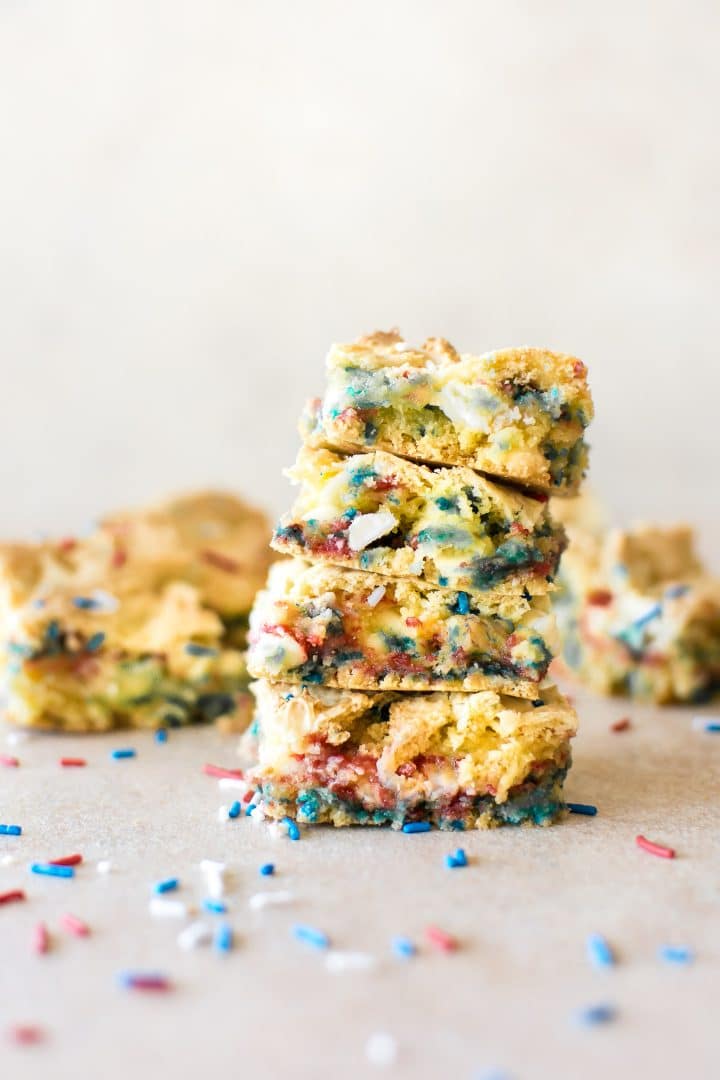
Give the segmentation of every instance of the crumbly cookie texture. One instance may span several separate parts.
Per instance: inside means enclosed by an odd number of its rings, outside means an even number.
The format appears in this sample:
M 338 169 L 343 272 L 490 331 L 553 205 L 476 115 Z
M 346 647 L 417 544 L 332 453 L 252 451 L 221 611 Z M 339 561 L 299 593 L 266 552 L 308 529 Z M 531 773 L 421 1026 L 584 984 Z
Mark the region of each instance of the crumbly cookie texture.
M 500 696 L 495 692 L 406 694 L 368 693 L 262 682 L 252 686 L 257 699 L 256 728 L 257 763 L 252 775 L 261 792 L 265 812 L 272 817 L 290 816 L 301 822 L 327 822 L 336 826 L 358 824 L 391 825 L 395 829 L 412 820 L 429 821 L 444 829 L 485 828 L 503 824 L 550 824 L 563 810 L 562 783 L 570 762 L 570 741 L 576 732 L 577 718 L 571 706 L 553 686 L 545 687 L 541 698 L 532 702 Z
M 18 724 L 81 731 L 126 726 L 155 726 L 226 717 L 226 723 L 247 721 L 247 676 L 243 652 L 250 604 L 271 560 L 266 544 L 270 529 L 263 515 L 232 495 L 203 493 L 181 497 L 150 509 L 109 516 L 88 536 L 38 544 L 0 544 L 0 636 L 5 654 L 9 718 Z
M 569 527 L 570 543 L 559 576 L 560 588 L 556 596 L 556 610 L 562 643 L 562 665 L 601 694 L 623 694 L 657 703 L 701 701 L 720 689 L 720 580 L 706 573 L 694 550 L 693 531 L 687 526 L 664 527 L 642 526 L 628 530 L 613 530 L 605 536 L 578 525 Z
M 564 530 L 551 520 L 546 503 L 492 483 L 467 467 L 431 468 L 379 451 L 347 456 L 326 450 L 303 448 L 288 476 L 301 487 L 293 510 L 281 520 L 274 533 L 273 546 L 279 552 L 397 577 L 410 577 L 436 586 L 500 594 L 527 589 L 536 595 L 549 592 L 565 542 Z
M 357 689 L 421 691 L 435 689 L 470 691 L 492 689 L 534 699 L 546 673 L 555 642 L 555 627 L 548 596 L 531 597 L 518 594 L 488 598 L 478 593 L 433 588 L 409 579 L 399 579 L 322 564 L 310 565 L 300 560 L 285 560 L 272 567 L 267 589 L 258 595 L 250 623 L 248 666 L 253 677 Z
M 223 624 L 217 615 L 200 604 L 198 590 L 184 583 L 172 583 L 152 592 L 130 592 L 113 595 L 98 589 L 86 593 L 57 589 L 13 610 L 6 621 L 5 668 L 8 719 L 18 725 L 70 731 L 96 731 L 122 727 L 175 726 L 227 716 L 248 718 L 246 658 L 240 650 L 223 647 Z
M 408 345 L 397 331 L 374 333 L 348 345 L 334 345 L 327 360 L 328 382 L 324 398 L 310 402 L 300 428 L 307 443 L 352 453 L 376 448 L 421 462 L 466 466 L 515 484 L 554 494 L 572 494 L 577 490 L 586 469 L 588 455 L 583 432 L 594 416 L 584 363 L 575 357 L 536 348 L 508 348 L 481 356 L 460 355 L 443 339 L 429 339 L 420 349 Z

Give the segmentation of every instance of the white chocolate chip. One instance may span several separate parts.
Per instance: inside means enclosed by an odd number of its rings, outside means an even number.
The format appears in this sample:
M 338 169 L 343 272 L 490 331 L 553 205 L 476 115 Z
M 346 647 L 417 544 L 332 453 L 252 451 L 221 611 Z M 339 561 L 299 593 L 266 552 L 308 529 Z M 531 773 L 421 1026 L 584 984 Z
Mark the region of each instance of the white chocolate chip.
M 397 526 L 397 519 L 389 510 L 382 510 L 375 513 L 357 515 L 352 521 L 348 531 L 348 542 L 352 551 L 361 551 L 371 543 L 392 531 Z

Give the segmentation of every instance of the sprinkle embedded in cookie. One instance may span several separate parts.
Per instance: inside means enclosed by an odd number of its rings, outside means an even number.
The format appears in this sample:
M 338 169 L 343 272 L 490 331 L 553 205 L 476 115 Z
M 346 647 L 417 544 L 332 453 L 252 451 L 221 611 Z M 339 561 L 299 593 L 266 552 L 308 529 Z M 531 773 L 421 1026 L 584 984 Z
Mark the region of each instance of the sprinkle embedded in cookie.
M 308 445 L 353 452 L 377 449 L 422 462 L 466 466 L 518 485 L 555 494 L 572 494 L 577 490 L 587 465 L 587 449 L 583 435 L 594 414 L 584 364 L 575 357 L 535 348 L 502 349 L 482 356 L 460 355 L 443 339 L 431 339 L 421 348 L 410 347 L 396 331 L 363 337 L 353 344 L 333 346 L 328 357 L 328 385 L 323 399 L 311 402 L 300 428 Z
M 335 825 L 370 824 L 398 827 L 418 819 L 444 828 L 487 827 L 503 824 L 550 824 L 563 810 L 562 783 L 570 762 L 570 743 L 578 721 L 570 705 L 554 687 L 545 687 L 541 698 L 532 702 L 504 697 L 493 692 L 408 694 L 370 693 L 262 682 L 252 686 L 257 699 L 256 765 L 252 775 L 261 792 L 265 814 L 278 818 L 289 816 L 301 822 L 329 822 Z
M 292 511 L 282 519 L 274 534 L 273 547 L 280 552 L 398 577 L 411 577 L 436 586 L 501 594 L 527 589 L 536 596 L 549 591 L 565 541 L 563 528 L 552 522 L 546 504 L 491 482 L 467 468 L 429 468 L 380 451 L 346 456 L 326 450 L 303 448 L 288 476 L 300 485 L 300 492 Z
M 555 628 L 548 597 L 524 597 L 521 593 L 495 597 L 430 587 L 409 579 L 396 579 L 359 571 L 344 570 L 325 564 L 309 565 L 299 560 L 286 560 L 272 567 L 267 589 L 259 594 L 251 617 L 248 668 L 254 677 L 356 689 L 465 690 L 495 689 L 528 698 L 537 697 L 553 651 Z

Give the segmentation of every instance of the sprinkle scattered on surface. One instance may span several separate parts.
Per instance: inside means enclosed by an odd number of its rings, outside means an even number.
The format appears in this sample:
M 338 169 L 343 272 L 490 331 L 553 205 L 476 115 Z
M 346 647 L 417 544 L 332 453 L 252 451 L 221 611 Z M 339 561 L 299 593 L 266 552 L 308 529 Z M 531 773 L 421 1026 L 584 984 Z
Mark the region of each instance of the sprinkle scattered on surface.
M 14 824 L 0 824 L 0 835 L 19 836 L 22 834 L 22 827 Z
M 45 924 L 41 922 L 34 927 L 32 935 L 32 948 L 35 953 L 40 954 L 45 954 L 49 951 L 50 945 L 50 938 L 49 933 Z
M 55 866 L 75 866 L 81 864 L 83 860 L 83 856 L 78 853 L 73 854 L 55 859 L 49 860 L 49 864 Z
M 402 829 L 403 833 L 410 834 L 431 832 L 432 827 L 429 822 L 410 822 L 403 825 Z
M 106 860 L 99 860 L 96 868 L 98 873 L 103 874 L 108 874 L 112 869 L 112 864 L 110 860 L 104 859 Z
M 188 905 L 183 901 L 179 899 L 169 898 L 162 896 L 155 896 L 149 902 L 148 909 L 151 916 L 155 918 L 186 918 L 189 913 Z
M 675 858 L 675 849 L 650 841 L 642 835 L 637 835 L 636 840 L 637 846 L 649 853 L 663 858 L 670 859 Z
M 176 890 L 180 884 L 179 878 L 175 877 L 171 877 L 157 882 L 153 887 L 153 892 L 157 895 L 164 894 Z
M 374 970 L 377 966 L 377 959 L 369 953 L 330 950 L 326 957 L 325 966 L 330 973 L 337 974 L 348 972 Z
M 227 905 L 222 900 L 211 898 L 205 898 L 202 903 L 202 907 L 206 912 L 214 914 L 223 914 L 227 912 Z
M 274 875 L 275 867 L 273 863 L 265 863 L 260 866 L 259 870 L 260 876 L 270 876 Z
M 416 955 L 417 951 L 417 947 L 409 938 L 402 936 L 395 936 L 391 942 L 391 947 L 392 951 L 395 955 L 404 959 L 409 958 Z
M 612 1005 L 606 1004 L 596 1004 L 580 1009 L 576 1014 L 576 1019 L 579 1024 L 589 1027 L 602 1025 L 613 1021 L 617 1015 L 616 1010 Z
M 315 949 L 322 950 L 329 948 L 330 944 L 329 937 L 321 930 L 305 924 L 297 924 L 292 928 L 292 933 L 295 939 Z
M 119 760 L 130 759 L 136 757 L 136 750 L 132 748 L 121 748 L 112 750 L 110 754 L 111 758 L 115 760 Z
M 365 1056 L 370 1064 L 377 1067 L 387 1067 L 395 1063 L 398 1053 L 397 1043 L 394 1037 L 387 1033 L 381 1032 L 376 1032 L 369 1037 L 365 1046 Z
M 693 950 L 684 946 L 662 945 L 658 953 L 660 959 L 666 963 L 678 965 L 686 965 L 691 964 L 694 960 L 694 954 Z
M 301 835 L 300 830 L 296 822 L 292 819 L 288 817 L 284 817 L 282 820 L 282 824 L 286 826 L 288 838 L 294 842 L 300 840 Z
M 595 816 L 597 813 L 597 807 L 591 804 L 587 804 L 570 802 L 566 804 L 568 810 L 572 813 L 587 816 Z
M 697 716 L 692 719 L 692 726 L 693 730 L 700 731 L 713 734 L 720 733 L 720 717 Z
M 227 867 L 225 863 L 205 859 L 201 861 L 200 866 L 201 871 L 205 879 L 206 888 L 210 896 L 216 899 L 220 898 L 224 895 L 225 887 L 225 876 L 227 871 Z
M 586 944 L 587 954 L 590 961 L 595 967 L 609 967 L 615 965 L 615 956 L 607 940 L 602 935 L 594 934 L 588 937 Z
M 453 853 L 445 856 L 445 865 L 449 868 L 462 868 L 468 865 L 467 857 L 464 849 L 459 848 Z
M 195 922 L 183 929 L 178 936 L 177 942 L 181 949 L 188 951 L 194 949 L 200 945 L 208 943 L 212 937 L 212 933 L 211 929 L 208 925 L 201 922 Z
M 216 950 L 222 952 L 228 952 L 233 948 L 234 940 L 234 936 L 232 928 L 229 924 L 223 923 L 218 928 L 215 934 L 213 943 Z
M 0 754 L 0 765 L 7 767 L 12 767 L 14 768 L 19 767 L 20 763 L 19 759 L 13 755 Z
M 236 819 L 240 816 L 241 810 L 241 803 L 238 801 L 234 801 L 229 808 L 227 812 L 227 817 L 233 820 Z
M 154 737 L 156 742 L 160 744 L 166 743 L 168 739 L 168 734 L 166 728 L 160 728 L 156 730 Z
M 184 647 L 184 651 L 189 655 L 199 657 L 213 657 L 218 655 L 217 649 L 212 647 L 193 642 L 189 642 Z
M 18 889 L 10 890 L 0 894 L 0 905 L 20 901 L 26 901 L 26 895 L 24 890 Z
M 208 776 L 218 778 L 243 778 L 243 771 L 239 769 L 231 769 L 220 767 L 207 763 L 202 766 L 203 773 Z
M 621 733 L 631 729 L 631 721 L 629 717 L 624 717 L 619 719 L 610 725 L 611 732 L 616 733 Z
M 254 894 L 249 898 L 248 905 L 253 910 L 260 910 L 270 906 L 278 906 L 288 904 L 294 902 L 294 894 L 288 891 L 278 891 L 276 892 L 262 892 Z
M 457 949 L 458 943 L 455 937 L 436 926 L 432 925 L 426 928 L 425 935 L 429 943 L 442 952 L 449 952 Z
M 62 878 L 73 878 L 75 875 L 75 869 L 71 866 L 57 865 L 50 863 L 34 863 L 30 865 L 30 871 L 37 875 L 50 876 Z
M 86 759 L 82 758 L 68 757 L 64 757 L 60 759 L 59 764 L 63 767 L 85 767 L 87 763 Z
M 66 913 L 61 916 L 60 921 L 64 928 L 70 933 L 77 937 L 86 937 L 90 935 L 90 928 L 85 922 L 78 917 L 70 913 Z
M 44 1033 L 42 1029 L 35 1025 L 23 1024 L 13 1026 L 9 1029 L 8 1034 L 9 1039 L 16 1044 L 25 1046 L 36 1045 L 44 1040 Z
M 119 985 L 127 989 L 142 991 L 166 991 L 171 989 L 172 985 L 168 977 L 159 973 L 149 972 L 131 972 L 121 972 L 117 977 Z

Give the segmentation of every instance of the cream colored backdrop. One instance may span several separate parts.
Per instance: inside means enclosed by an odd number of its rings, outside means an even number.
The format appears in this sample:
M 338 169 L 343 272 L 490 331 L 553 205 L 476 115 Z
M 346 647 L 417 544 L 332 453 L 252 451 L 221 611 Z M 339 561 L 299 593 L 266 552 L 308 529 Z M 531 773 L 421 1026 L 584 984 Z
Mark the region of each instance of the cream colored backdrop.
M 327 343 L 397 322 L 412 339 L 441 333 L 466 350 L 529 342 L 576 352 L 590 364 L 599 417 L 592 430 L 594 483 L 622 515 L 719 517 L 720 155 L 718 149 L 720 6 L 709 0 L 585 3 L 554 0 L 401 0 L 244 2 L 240 0 L 5 0 L 0 6 L 0 351 L 2 533 L 79 527 L 99 510 L 197 484 L 236 486 L 278 511 L 290 497 L 279 470 L 295 455 L 295 420 L 304 397 L 320 388 Z

